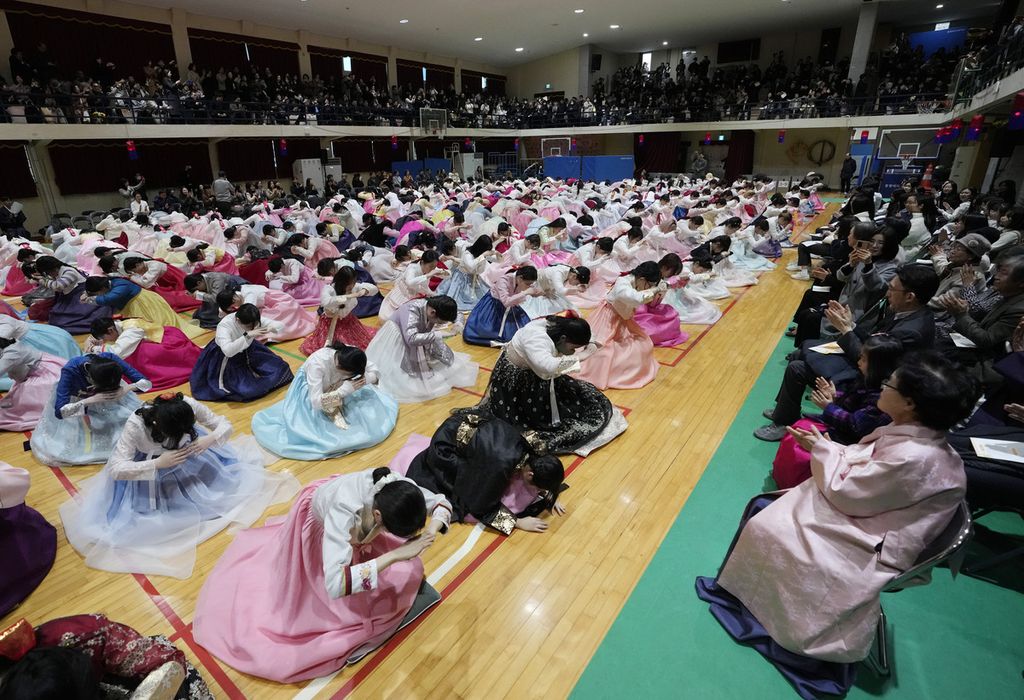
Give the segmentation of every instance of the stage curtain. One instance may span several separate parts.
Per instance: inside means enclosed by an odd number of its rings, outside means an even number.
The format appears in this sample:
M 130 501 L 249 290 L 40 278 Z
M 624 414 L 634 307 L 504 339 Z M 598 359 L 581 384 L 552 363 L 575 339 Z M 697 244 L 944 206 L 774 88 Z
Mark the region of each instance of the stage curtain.
M 0 173 L 3 173 L 3 182 L 0 186 L 0 197 L 8 197 L 13 199 L 35 197 L 39 195 L 30 170 L 24 144 L 13 142 L 1 142 L 0 147 Z
M 228 179 L 236 184 L 245 181 L 275 179 L 282 177 L 291 177 L 291 172 L 279 174 L 274 165 L 275 150 L 278 146 L 278 140 L 266 138 L 258 139 L 227 139 L 216 143 L 220 169 L 224 171 Z
M 175 57 L 170 26 L 136 20 L 68 10 L 61 8 L 3 0 L 0 4 L 5 13 L 15 48 L 22 50 L 30 62 L 39 43 L 45 43 L 52 60 L 57 64 L 58 75 L 70 78 L 80 69 L 87 76 L 94 76 L 97 57 L 116 64 L 118 77 L 133 75 L 140 80 L 143 76 L 142 68 L 148 62 L 173 61 Z
M 726 180 L 731 181 L 743 174 L 749 174 L 753 172 L 753 167 L 755 136 L 753 130 L 733 130 L 729 138 L 728 150 L 725 162 L 725 172 Z
M 678 172 L 678 164 L 680 144 L 680 132 L 655 132 L 644 134 L 644 145 L 639 145 L 639 134 L 634 134 L 634 158 L 637 171 L 646 170 L 650 173 L 659 172 Z
M 454 68 L 446 66 L 434 64 L 422 64 L 427 68 L 426 79 L 426 87 L 441 90 L 452 89 L 454 86 Z
M 202 183 L 212 182 L 207 141 L 167 140 L 135 140 L 135 145 L 138 158 L 130 161 L 125 142 L 108 140 L 88 141 L 58 141 L 48 146 L 56 183 L 62 195 L 90 194 L 116 191 L 121 178 L 127 178 L 139 172 L 147 178 L 146 191 L 153 197 L 158 189 L 177 186 L 185 165 L 192 165 L 195 181 Z
M 276 75 L 298 75 L 298 44 L 260 38 L 256 38 L 193 28 L 189 28 L 188 32 L 193 61 L 197 67 L 214 71 L 222 67 L 229 71 L 247 66 L 263 69 L 268 68 Z M 248 58 L 246 53 L 248 47 Z
M 424 86 L 423 75 L 423 64 L 419 63 L 414 63 L 401 60 L 396 61 L 397 73 L 397 84 L 404 89 L 406 86 L 410 86 L 414 89 L 418 89 Z

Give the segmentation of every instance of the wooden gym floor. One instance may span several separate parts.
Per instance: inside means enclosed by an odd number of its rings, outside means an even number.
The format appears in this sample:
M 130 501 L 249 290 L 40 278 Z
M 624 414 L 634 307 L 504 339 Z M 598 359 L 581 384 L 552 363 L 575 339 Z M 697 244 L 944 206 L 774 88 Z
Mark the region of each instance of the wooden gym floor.
M 783 268 L 796 254 L 788 249 L 776 270 L 763 274 L 757 286 L 741 289 L 720 304 L 725 314 L 715 325 L 685 327 L 692 337 L 681 347 L 655 349 L 662 368 L 655 382 L 637 391 L 609 390 L 609 398 L 627 414 L 628 432 L 587 458 L 563 457 L 570 487 L 563 498 L 569 512 L 542 535 L 516 531 L 508 538 L 476 526 L 456 524 L 423 557 L 428 578 L 444 600 L 361 663 L 324 679 L 287 686 L 244 675 L 221 663 L 192 639 L 191 624 L 199 588 L 234 535 L 224 532 L 199 546 L 196 569 L 190 579 L 108 573 L 87 568 L 64 537 L 57 508 L 100 466 L 60 469 L 41 466 L 27 450 L 26 434 L 0 433 L 0 460 L 30 470 L 33 484 L 26 501 L 58 528 L 58 554 L 51 573 L 25 603 L 0 621 L 3 627 L 22 616 L 35 624 L 64 615 L 101 612 L 148 635 L 165 634 L 198 666 L 217 698 L 458 697 L 564 697 L 569 694 L 704 470 L 786 326 L 807 283 L 792 281 Z M 292 472 L 302 484 L 326 476 L 386 464 L 412 432 L 429 436 L 453 408 L 474 405 L 484 390 L 498 350 L 465 345 L 456 337 L 451 347 L 468 353 L 482 365 L 477 386 L 423 404 L 402 405 L 395 433 L 376 447 L 338 459 L 317 462 L 277 461 L 269 469 Z M 232 421 L 236 433 L 249 433 L 252 413 L 283 398 L 284 387 L 258 402 L 209 404 Z M 296 370 L 302 363 L 298 340 L 272 347 Z M 803 231 L 823 224 L 837 206 L 833 204 Z M 287 513 L 287 503 L 269 509 L 265 516 Z M 212 339 L 212 332 L 196 341 L 200 346 Z

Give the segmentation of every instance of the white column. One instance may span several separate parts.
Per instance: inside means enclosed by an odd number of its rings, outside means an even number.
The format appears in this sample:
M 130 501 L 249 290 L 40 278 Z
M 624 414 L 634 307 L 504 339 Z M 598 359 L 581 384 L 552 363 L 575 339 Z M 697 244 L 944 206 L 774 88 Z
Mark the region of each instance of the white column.
M 388 82 L 388 87 L 393 87 L 398 85 L 397 73 L 396 52 L 395 48 L 392 46 L 388 46 L 388 60 L 387 64 Z
M 454 91 L 458 94 L 462 93 L 462 58 L 456 58 L 454 66 Z
M 300 76 L 304 74 L 308 75 L 312 78 L 312 73 L 311 60 L 308 48 L 308 32 L 305 30 L 300 30 L 297 37 L 299 46 L 298 59 L 299 64 Z
M 852 53 L 848 77 L 856 84 L 865 70 L 877 24 L 878 2 L 868 2 L 861 4 Z
M 179 8 L 171 8 L 171 19 L 172 41 L 179 73 L 179 78 L 184 78 L 188 65 L 192 63 L 191 51 L 188 37 L 187 18 L 187 13 Z
M 0 12 L 0 56 L 5 58 L 10 56 L 11 52 L 14 47 L 13 39 L 5 12 Z M 9 81 L 13 81 L 13 77 L 10 73 L 9 61 L 0 59 L 0 73 L 2 73 L 3 78 Z

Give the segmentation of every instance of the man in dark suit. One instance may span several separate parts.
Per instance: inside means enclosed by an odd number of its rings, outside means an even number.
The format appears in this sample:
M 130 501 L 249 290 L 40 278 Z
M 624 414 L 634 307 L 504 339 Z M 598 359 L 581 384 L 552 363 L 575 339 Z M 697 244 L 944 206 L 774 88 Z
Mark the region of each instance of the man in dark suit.
M 934 338 L 934 317 L 926 305 L 938 288 L 939 280 L 931 266 L 918 264 L 902 265 L 889 283 L 885 299 L 867 311 L 855 325 L 850 308 L 832 300 L 824 314 L 829 322 L 840 333 L 837 342 L 843 354 L 823 354 L 810 349 L 823 343 L 819 341 L 809 341 L 803 345 L 797 358 L 789 362 L 773 409 L 763 412 L 772 422 L 754 431 L 755 437 L 768 441 L 779 441 L 786 433 L 786 427 L 800 418 L 801 401 L 806 387 L 813 386 L 817 377 L 823 377 L 838 385 L 856 379 L 859 371 L 857 366 L 863 341 L 871 335 L 884 333 L 900 340 L 905 351 L 925 349 L 931 346 Z

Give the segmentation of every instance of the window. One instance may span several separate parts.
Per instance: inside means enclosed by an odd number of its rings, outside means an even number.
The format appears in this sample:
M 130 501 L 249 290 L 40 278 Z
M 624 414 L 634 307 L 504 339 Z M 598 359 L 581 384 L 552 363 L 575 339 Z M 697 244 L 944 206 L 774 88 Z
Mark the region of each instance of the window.
M 251 60 L 249 48 L 247 43 L 243 43 L 244 48 L 247 62 L 251 62 Z
M 422 82 L 425 83 L 427 82 L 427 69 L 424 65 L 424 67 L 422 67 Z
M 342 68 L 344 72 L 352 72 L 352 60 L 350 56 L 344 56 L 342 59 Z
M 642 67 L 649 71 L 651 70 L 652 58 L 652 52 L 642 53 L 641 59 L 641 63 Z
M 481 90 L 486 92 L 488 81 L 489 80 L 485 77 L 481 77 Z

